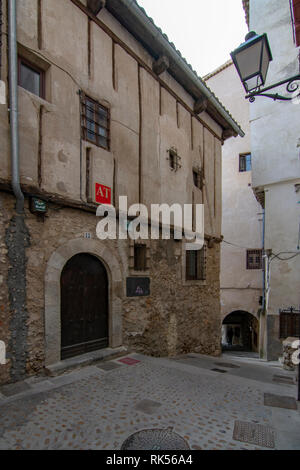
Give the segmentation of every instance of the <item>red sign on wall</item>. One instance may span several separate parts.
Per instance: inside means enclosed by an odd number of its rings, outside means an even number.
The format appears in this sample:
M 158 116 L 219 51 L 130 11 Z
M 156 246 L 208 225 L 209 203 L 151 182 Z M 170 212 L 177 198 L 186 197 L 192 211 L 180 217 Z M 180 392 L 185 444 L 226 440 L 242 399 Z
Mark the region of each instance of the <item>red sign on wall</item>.
M 96 203 L 101 204 L 111 204 L 111 188 L 110 188 L 98 183 L 95 183 L 95 199 Z

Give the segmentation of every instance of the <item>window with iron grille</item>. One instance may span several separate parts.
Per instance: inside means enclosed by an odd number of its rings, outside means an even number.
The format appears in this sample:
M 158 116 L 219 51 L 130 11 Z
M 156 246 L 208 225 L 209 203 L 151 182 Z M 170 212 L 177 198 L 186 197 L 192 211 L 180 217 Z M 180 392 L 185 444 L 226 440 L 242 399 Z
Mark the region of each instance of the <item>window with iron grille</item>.
M 193 180 L 195 187 L 199 188 L 198 189 L 202 190 L 203 186 L 203 175 L 201 169 L 195 168 L 193 168 Z
M 109 109 L 94 100 L 90 98 L 85 95 L 82 95 L 81 100 L 81 117 L 82 133 L 83 139 L 93 143 L 98 146 L 103 148 L 109 150 L 110 146 L 110 114 Z
M 247 269 L 250 270 L 258 270 L 262 269 L 262 251 L 261 249 L 259 250 L 247 250 Z
M 281 339 L 291 337 L 300 337 L 300 310 L 297 310 L 292 308 L 289 310 L 280 310 L 280 334 L 279 336 Z
M 206 280 L 206 245 L 200 250 L 196 250 L 186 251 L 186 280 Z
M 27 60 L 19 56 L 18 61 L 18 82 L 19 86 L 36 95 L 44 99 L 45 97 L 45 72 L 41 69 Z
M 147 246 L 142 244 L 135 244 L 134 247 L 134 270 L 137 271 L 146 271 L 147 269 Z
M 178 154 L 177 150 L 176 149 L 172 147 L 172 148 L 168 150 L 168 157 L 167 157 L 169 161 L 170 169 L 176 172 L 177 170 L 181 168 L 181 163 L 180 165 L 181 158 Z
M 239 171 L 242 172 L 246 172 L 251 171 L 252 167 L 251 154 L 249 153 L 247 154 L 240 154 L 239 159 Z

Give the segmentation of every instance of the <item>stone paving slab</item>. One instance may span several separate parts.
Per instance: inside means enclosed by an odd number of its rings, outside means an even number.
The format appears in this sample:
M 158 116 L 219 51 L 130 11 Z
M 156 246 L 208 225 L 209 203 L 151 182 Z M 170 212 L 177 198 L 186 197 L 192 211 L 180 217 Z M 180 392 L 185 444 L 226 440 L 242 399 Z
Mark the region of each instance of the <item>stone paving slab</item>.
M 139 402 L 136 407 L 136 410 L 140 411 L 146 414 L 151 414 L 149 415 L 156 413 L 161 406 L 161 403 L 156 402 L 148 399 L 146 399 Z
M 294 377 L 278 375 L 274 375 L 273 378 L 273 382 L 279 383 L 288 384 L 294 385 L 295 382 Z
M 297 410 L 297 403 L 294 397 L 276 395 L 269 393 L 265 393 L 264 396 L 264 402 L 265 406 L 281 408 L 292 410 Z
M 37 393 L 20 398 L 7 398 L 0 405 L 0 448 L 11 449 L 96 449 L 117 450 L 130 435 L 144 429 L 166 429 L 170 427 L 189 444 L 190 448 L 197 450 L 205 449 L 214 450 L 235 449 L 260 450 L 261 446 L 233 440 L 234 422 L 240 421 L 272 427 L 274 408 L 264 406 L 264 387 L 270 386 L 242 378 L 218 373 L 192 366 L 165 359 L 150 358 L 134 354 L 130 356 L 141 361 L 131 366 L 124 365 L 105 371 L 95 366 L 87 367 L 59 377 L 48 379 L 52 388 L 47 390 Z M 293 422 L 297 427 L 298 411 L 279 410 L 283 413 L 293 413 Z M 286 386 L 272 384 L 271 388 L 282 389 Z M 284 422 L 284 417 L 277 421 Z M 36 384 L 33 388 L 42 385 Z
M 215 362 L 215 365 L 226 368 L 233 369 L 238 369 L 241 367 L 235 364 L 222 362 Z
M 112 361 L 108 361 L 110 362 L 106 362 L 100 365 L 97 365 L 96 367 L 102 370 L 106 371 L 110 371 L 116 369 L 123 366 L 120 366 L 122 365 L 116 363 Z
M 24 382 L 20 382 L 18 383 L 10 384 L 2 386 L 1 389 L 1 394 L 5 396 L 6 397 L 10 397 L 17 394 L 30 390 L 30 386 L 26 383 Z

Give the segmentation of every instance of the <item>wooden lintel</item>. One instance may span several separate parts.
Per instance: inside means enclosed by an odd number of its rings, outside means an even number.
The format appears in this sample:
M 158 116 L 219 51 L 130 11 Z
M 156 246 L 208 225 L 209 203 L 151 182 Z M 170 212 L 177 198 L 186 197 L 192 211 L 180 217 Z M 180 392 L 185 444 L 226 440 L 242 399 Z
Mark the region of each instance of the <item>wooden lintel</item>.
M 160 75 L 164 72 L 168 70 L 169 66 L 169 61 L 168 57 L 164 56 L 161 56 L 160 58 L 153 62 L 153 72 L 157 75 L 159 76 Z
M 29 197 L 37 197 L 45 201 L 62 207 L 63 208 L 68 208 L 80 210 L 87 212 L 93 213 L 95 214 L 99 205 L 94 203 L 84 203 L 86 202 L 70 199 L 65 197 L 54 193 L 49 193 L 37 187 L 38 186 L 24 185 L 22 184 L 21 188 L 24 196 Z M 12 186 L 10 181 L 0 178 L 0 192 L 6 192 L 14 197 L 13 192 Z M 221 237 L 205 234 L 204 237 L 206 241 L 213 240 L 215 244 L 222 243 L 223 239 L 223 235 Z M 175 230 L 174 226 L 170 225 L 171 233 Z M 119 219 L 119 211 L 117 208 L 116 213 L 117 219 Z M 151 222 L 151 218 L 148 218 L 148 224 L 152 223 Z M 163 223 L 159 222 L 160 229 Z M 184 232 L 183 235 L 184 238 Z
M 228 129 L 230 128 L 223 130 L 222 138 L 224 141 L 229 138 L 234 137 L 238 136 L 237 135 L 237 133 L 232 129 Z
M 105 7 L 106 3 L 106 0 L 88 0 L 87 3 L 87 7 L 96 17 L 101 10 L 101 9 Z
M 206 98 L 202 97 L 195 102 L 194 107 L 194 112 L 197 114 L 199 114 L 203 112 L 207 109 L 208 104 L 208 100 Z

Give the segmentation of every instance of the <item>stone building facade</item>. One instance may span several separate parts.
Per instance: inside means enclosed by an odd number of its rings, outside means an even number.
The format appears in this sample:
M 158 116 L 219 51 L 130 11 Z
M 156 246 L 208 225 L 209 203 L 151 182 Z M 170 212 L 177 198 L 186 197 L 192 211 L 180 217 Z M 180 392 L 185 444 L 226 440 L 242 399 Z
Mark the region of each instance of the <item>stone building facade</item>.
M 99 307 L 107 338 L 87 338 L 83 349 L 73 342 L 71 349 L 65 348 L 64 354 L 71 356 L 103 348 L 113 352 L 122 346 L 152 355 L 165 356 L 194 351 L 215 355 L 220 354 L 220 293 L 219 274 L 221 231 L 221 156 L 223 141 L 243 132 L 219 101 L 136 3 L 125 0 L 90 1 L 68 0 L 19 0 L 17 4 L 17 28 L 19 80 L 19 162 L 21 187 L 25 198 L 24 211 L 17 211 L 11 184 L 11 162 L 9 101 L 7 92 L 5 104 L 0 105 L 0 267 L 0 338 L 7 347 L 7 365 L 0 365 L 0 383 L 19 380 L 61 362 L 64 338 L 74 327 L 74 339 L 81 331 L 81 320 L 87 329 L 99 325 L 97 317 L 83 319 L 80 304 L 85 308 L 84 292 L 88 292 Z M 149 208 L 151 204 L 205 204 L 205 246 L 201 259 L 201 276 L 187 278 L 185 241 L 173 240 L 146 240 L 140 247 L 130 240 L 99 240 L 96 235 L 97 184 L 111 196 L 111 203 L 118 209 L 119 196 L 128 196 L 128 204 L 143 203 Z M 8 55 L 6 2 L 0 2 L 2 11 L 1 79 L 3 87 L 8 90 Z M 128 283 L 141 280 L 151 283 L 147 295 L 128 296 Z M 99 293 L 91 281 L 88 262 L 102 273 L 103 285 L 99 284 Z M 78 319 L 76 326 L 69 310 L 73 305 Z M 78 267 L 82 253 L 87 264 Z M 68 310 L 68 318 L 64 318 L 64 309 Z

